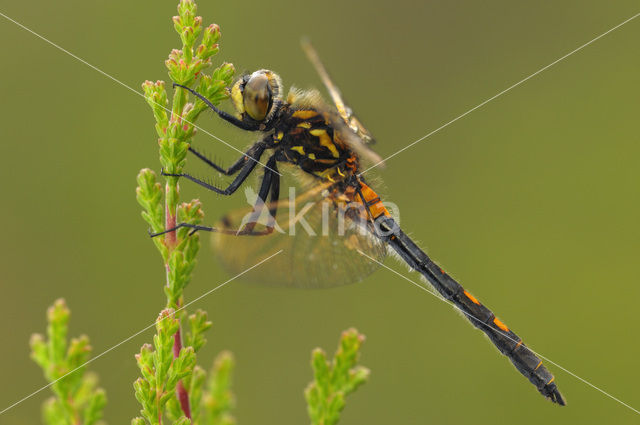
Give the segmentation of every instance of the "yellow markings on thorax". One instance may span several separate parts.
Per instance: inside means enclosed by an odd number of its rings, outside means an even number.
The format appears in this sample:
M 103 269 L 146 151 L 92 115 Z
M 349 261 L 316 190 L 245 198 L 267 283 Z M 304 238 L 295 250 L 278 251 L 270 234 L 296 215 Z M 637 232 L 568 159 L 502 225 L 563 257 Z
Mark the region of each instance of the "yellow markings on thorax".
M 305 155 L 305 152 L 303 146 L 294 146 L 290 148 L 290 149 L 297 152 L 302 155 Z
M 333 183 L 337 180 L 334 179 L 335 175 L 335 171 L 333 168 L 329 168 L 329 169 L 322 170 L 324 171 L 313 173 L 317 176 L 321 178 L 326 179 L 331 182 Z M 312 153 L 308 156 L 311 157 Z
M 314 160 L 316 159 L 316 155 L 314 153 L 310 153 L 307 155 L 309 159 Z
M 308 131 L 310 134 L 319 138 L 320 145 L 325 147 L 332 153 L 333 157 L 338 158 L 339 154 L 335 145 L 328 134 L 325 129 L 316 129 Z
M 304 121 L 298 124 L 297 123 L 297 127 L 303 128 L 307 128 L 307 129 L 311 128 L 311 123 L 308 122 L 308 121 Z
M 298 110 L 293 113 L 293 117 L 303 119 L 308 119 L 313 117 L 317 115 L 317 112 L 313 110 Z
M 277 143 L 281 141 L 284 135 L 285 134 L 281 131 L 279 131 L 275 134 L 274 139 L 274 141 Z

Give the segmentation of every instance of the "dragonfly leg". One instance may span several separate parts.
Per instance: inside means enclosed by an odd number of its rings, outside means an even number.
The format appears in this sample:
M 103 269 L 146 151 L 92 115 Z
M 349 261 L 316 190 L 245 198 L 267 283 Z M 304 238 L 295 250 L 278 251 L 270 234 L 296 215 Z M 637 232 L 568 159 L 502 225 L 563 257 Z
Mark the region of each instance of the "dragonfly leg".
M 260 215 L 271 190 L 271 201 L 274 205 L 269 209 L 270 215 L 269 220 L 275 222 L 276 208 L 275 203 L 278 199 L 279 195 L 279 187 L 280 181 L 277 172 L 276 158 L 275 155 L 270 157 L 266 165 L 265 172 L 254 208 L 255 217 L 258 218 Z M 188 234 L 191 235 L 200 230 L 212 232 L 219 232 L 240 235 L 262 235 L 271 233 L 273 230 L 273 223 L 263 231 L 257 232 L 253 232 L 256 222 L 249 222 L 244 225 L 242 229 L 235 230 L 227 229 L 221 229 L 209 226 L 205 226 L 188 223 L 181 223 L 169 229 L 155 233 L 149 233 L 150 237 L 156 237 L 176 230 L 182 228 L 189 228 L 193 230 Z
M 222 195 L 230 195 L 234 193 L 247 178 L 255 168 L 259 159 L 266 148 L 266 146 L 263 142 L 259 142 L 254 145 L 255 147 L 254 156 L 250 158 L 246 155 L 241 158 L 243 164 L 239 173 L 226 189 L 219 188 L 204 181 L 196 178 L 186 173 L 175 173 L 177 174 L 162 172 L 162 176 L 183 177 L 207 189 Z
M 277 173 L 276 156 L 272 155 L 267 162 L 264 175 L 260 187 L 256 201 L 253 207 L 253 211 L 249 220 L 238 232 L 238 234 L 246 235 L 252 233 L 257 221 L 260 217 L 270 192 L 271 192 L 271 205 L 269 208 L 269 214 L 267 226 L 267 231 L 271 232 L 275 223 L 275 218 L 277 210 L 276 202 L 279 196 L 279 191 L 280 179 Z
M 155 233 L 149 231 L 149 236 L 152 238 L 166 234 L 177 230 L 181 228 L 189 228 L 193 230 L 188 234 L 190 235 L 194 234 L 196 231 L 201 230 L 212 232 L 218 231 L 213 227 L 199 225 L 188 223 L 181 223 L 171 228 L 164 231 Z
M 259 125 L 257 123 L 240 120 L 226 112 L 219 109 L 214 105 L 205 97 L 191 88 L 175 83 L 173 85 L 175 89 L 175 87 L 180 87 L 188 91 L 201 100 L 221 118 L 239 128 L 250 131 L 256 131 L 260 129 Z
M 189 151 L 209 166 L 221 173 L 228 176 L 235 174 L 245 165 L 247 160 L 252 160 L 256 161 L 259 159 L 260 147 L 260 143 L 256 143 L 249 148 L 243 156 L 242 156 L 228 168 L 223 168 L 211 160 L 205 155 L 190 146 Z
M 277 209 L 275 204 L 279 201 L 280 187 L 280 176 L 278 172 L 276 161 L 274 161 L 272 167 L 269 168 L 274 171 L 273 180 L 271 187 L 271 192 L 270 199 L 272 206 L 270 210 L 271 216 L 275 219 Z

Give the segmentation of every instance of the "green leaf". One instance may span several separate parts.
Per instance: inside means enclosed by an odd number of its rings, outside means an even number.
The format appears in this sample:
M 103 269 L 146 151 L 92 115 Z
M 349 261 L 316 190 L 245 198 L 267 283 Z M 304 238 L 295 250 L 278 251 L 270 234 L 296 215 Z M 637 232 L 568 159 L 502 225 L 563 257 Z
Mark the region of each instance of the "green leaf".
M 212 323 L 207 320 L 207 313 L 202 310 L 197 310 L 195 314 L 190 315 L 188 318 L 190 331 L 186 333 L 185 345 L 193 347 L 194 351 L 197 352 L 206 343 L 206 339 L 204 337 L 204 333 L 211 327 Z
M 106 404 L 106 395 L 103 390 L 99 389 L 91 396 L 86 408 L 84 410 L 84 415 L 83 413 L 84 420 L 83 425 L 92 425 L 102 418 L 102 412 Z
M 203 391 L 206 380 L 206 372 L 200 367 L 196 365 L 193 370 L 190 383 L 189 394 L 191 405 L 191 415 L 193 423 L 199 423 L 200 413 L 203 395 Z
M 67 344 L 68 324 L 71 313 L 63 299 L 57 299 L 47 312 L 48 323 L 46 340 L 42 335 L 34 334 L 31 338 L 31 358 L 43 369 L 45 377 L 52 383 L 51 388 L 55 395 L 44 403 L 42 409 L 43 421 L 50 425 L 74 425 L 80 423 L 87 425 L 92 425 L 100 419 L 106 402 L 106 397 L 104 392 L 101 388 L 97 388 L 97 377 L 93 374 L 85 372 L 85 364 L 90 357 L 91 349 L 88 337 L 84 336 L 73 339 Z
M 312 425 L 333 425 L 337 423 L 340 417 L 340 413 L 345 406 L 345 397 L 354 391 L 360 385 L 365 382 L 369 374 L 369 370 L 357 364 L 361 346 L 364 341 L 364 336 L 352 328 L 343 333 L 337 350 L 333 359 L 329 361 L 324 351 L 318 348 L 313 350 L 311 363 L 314 373 L 314 379 L 305 390 L 305 397 L 307 401 L 308 412 Z
M 174 425 L 189 425 L 192 423 L 189 419 L 184 416 L 181 417 L 181 418 L 173 422 Z
M 231 377 L 234 366 L 234 359 L 230 352 L 223 351 L 218 356 L 215 361 L 209 377 L 203 399 L 203 407 L 202 414 L 205 418 L 207 423 L 211 425 L 230 425 L 235 423 L 235 420 L 231 414 L 234 404 L 234 397 L 231 391 Z

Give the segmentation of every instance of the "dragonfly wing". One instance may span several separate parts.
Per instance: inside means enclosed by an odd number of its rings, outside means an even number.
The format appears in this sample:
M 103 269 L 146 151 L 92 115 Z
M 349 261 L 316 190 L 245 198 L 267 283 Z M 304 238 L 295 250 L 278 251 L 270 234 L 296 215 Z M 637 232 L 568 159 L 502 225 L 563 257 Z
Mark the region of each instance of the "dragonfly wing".
M 258 215 L 252 208 L 241 209 L 226 215 L 216 227 L 224 231 L 213 234 L 213 245 L 215 253 L 225 269 L 234 274 L 240 273 L 259 261 L 281 250 L 280 254 L 242 276 L 244 280 L 261 284 L 312 288 L 331 287 L 360 281 L 377 269 L 378 265 L 362 255 L 358 251 L 382 261 L 386 254 L 386 246 L 366 228 L 344 214 L 331 198 L 326 196 L 326 188 L 315 188 L 293 200 L 283 200 L 274 205 L 266 204 Z M 237 234 L 233 231 L 241 228 L 248 223 L 252 223 L 252 234 Z M 275 222 L 268 211 L 275 208 L 276 214 Z M 273 232 L 267 232 L 273 226 Z
M 362 124 L 353 113 L 352 109 L 345 103 L 338 87 L 334 84 L 319 57 L 316 51 L 308 39 L 301 39 L 301 45 L 308 58 L 318 73 L 325 86 L 330 94 L 339 115 L 345 124 L 366 144 L 371 144 L 376 143 L 372 135 Z

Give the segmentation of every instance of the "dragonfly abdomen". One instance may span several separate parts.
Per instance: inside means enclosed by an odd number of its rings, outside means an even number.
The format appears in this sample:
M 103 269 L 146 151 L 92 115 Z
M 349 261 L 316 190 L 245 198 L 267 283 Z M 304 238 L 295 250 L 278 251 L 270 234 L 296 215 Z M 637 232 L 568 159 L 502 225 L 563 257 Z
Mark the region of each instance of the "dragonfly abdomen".
M 498 319 L 492 311 L 483 305 L 440 267 L 403 232 L 391 217 L 382 215 L 375 220 L 375 226 L 379 237 L 383 240 L 413 269 L 421 273 L 434 288 L 446 299 L 455 305 L 475 327 L 484 332 L 501 353 L 509 358 L 519 372 L 526 377 L 537 388 L 540 393 L 555 403 L 565 406 L 565 401 L 554 382 L 555 378 L 538 357 L 523 343 L 521 338 L 508 328 L 503 322 Z

